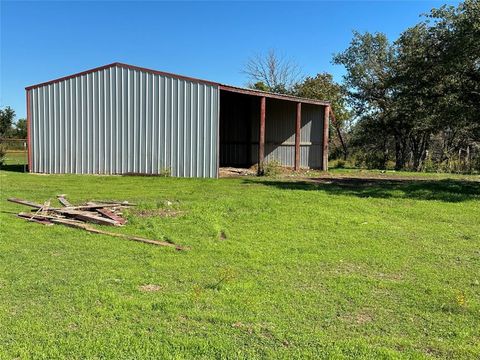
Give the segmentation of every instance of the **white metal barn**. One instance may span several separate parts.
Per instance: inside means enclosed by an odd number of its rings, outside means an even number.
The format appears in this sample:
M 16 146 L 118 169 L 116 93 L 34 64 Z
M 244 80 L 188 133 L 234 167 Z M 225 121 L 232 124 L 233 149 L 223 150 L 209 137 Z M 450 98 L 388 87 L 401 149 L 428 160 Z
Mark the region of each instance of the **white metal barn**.
M 328 159 L 328 119 L 330 107 L 328 102 L 295 97 L 235 87 L 119 63 L 118 62 L 26 88 L 27 110 L 29 171 L 40 173 L 119 174 L 137 173 L 156 174 L 167 169 L 176 177 L 218 177 L 220 166 L 248 167 L 258 163 L 261 172 L 264 163 L 276 158 L 283 166 L 327 169 Z

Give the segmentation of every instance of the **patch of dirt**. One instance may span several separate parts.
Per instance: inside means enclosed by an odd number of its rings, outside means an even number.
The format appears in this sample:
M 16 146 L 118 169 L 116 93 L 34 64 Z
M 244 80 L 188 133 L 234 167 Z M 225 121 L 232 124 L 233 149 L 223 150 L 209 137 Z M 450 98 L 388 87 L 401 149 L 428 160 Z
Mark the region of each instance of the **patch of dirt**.
M 248 176 L 252 176 L 256 175 L 256 170 L 252 168 L 241 168 L 227 167 L 223 167 L 219 169 L 219 177 L 231 177 Z
M 253 325 L 247 324 L 245 324 L 241 322 L 237 322 L 233 324 L 232 323 L 232 327 L 240 329 L 245 330 L 247 333 L 252 334 L 254 330 Z
M 152 284 L 145 284 L 147 285 L 142 285 L 139 287 L 140 291 L 145 292 L 156 292 L 161 290 L 162 288 L 161 286 Z
M 227 239 L 227 235 L 226 235 L 225 231 L 222 230 L 219 235 L 219 240 L 224 241 Z
M 378 278 L 396 282 L 398 281 L 402 281 L 403 279 L 403 275 L 399 273 L 387 273 L 389 274 L 383 273 L 377 273 L 376 276 Z
M 67 327 L 67 330 L 70 332 L 74 332 L 78 330 L 78 325 L 74 323 L 70 323 Z
M 384 176 L 372 177 L 373 176 L 363 177 L 354 177 L 340 176 L 336 175 L 335 177 L 331 176 L 325 176 L 314 178 L 306 178 L 303 180 L 311 181 L 315 183 L 326 184 L 332 184 L 342 186 L 349 186 L 356 187 L 360 186 L 379 185 L 379 184 L 386 185 L 391 185 L 400 184 L 406 182 L 417 181 L 421 181 L 432 180 L 427 178 L 413 177 Z
M 357 324 L 363 324 L 371 322 L 373 320 L 372 316 L 368 313 L 364 312 L 359 312 L 361 313 L 356 314 L 355 320 Z
M 340 262 L 336 267 L 332 267 L 331 271 L 335 274 L 344 275 L 348 275 L 352 274 L 369 278 L 373 278 L 379 280 L 386 280 L 390 281 L 397 282 L 403 281 L 404 277 L 403 273 L 391 272 L 393 273 L 376 272 L 362 264 L 357 264 L 349 262 L 340 261 Z
M 152 217 L 160 217 L 164 218 L 177 217 L 183 215 L 184 213 L 185 212 L 171 209 L 136 209 L 132 211 L 131 210 L 132 215 L 143 218 Z
M 347 314 L 341 317 L 342 320 L 348 323 L 354 324 L 361 325 L 369 323 L 373 321 L 373 317 L 370 311 L 368 310 L 360 310 L 359 312 L 352 314 Z

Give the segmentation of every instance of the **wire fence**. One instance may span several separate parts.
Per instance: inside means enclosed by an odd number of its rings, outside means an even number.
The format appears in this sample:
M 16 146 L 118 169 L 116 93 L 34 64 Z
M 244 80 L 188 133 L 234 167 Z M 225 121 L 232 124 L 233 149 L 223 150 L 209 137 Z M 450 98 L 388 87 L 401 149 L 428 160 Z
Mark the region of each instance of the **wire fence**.
M 27 143 L 27 139 L 0 138 L 0 169 L 5 170 L 19 172 L 25 172 L 28 170 L 27 166 L 28 160 Z
M 22 139 L 4 138 L 0 138 L 0 144 L 5 151 L 27 151 L 27 139 Z

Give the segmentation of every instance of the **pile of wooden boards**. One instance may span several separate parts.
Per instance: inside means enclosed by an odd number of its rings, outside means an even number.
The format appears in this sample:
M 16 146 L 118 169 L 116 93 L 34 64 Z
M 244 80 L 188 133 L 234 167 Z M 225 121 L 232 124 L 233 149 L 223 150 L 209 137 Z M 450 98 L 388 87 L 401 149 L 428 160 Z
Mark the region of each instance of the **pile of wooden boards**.
M 8 201 L 27 206 L 33 208 L 31 212 L 21 212 L 16 215 L 26 220 L 48 226 L 58 224 L 85 230 L 89 232 L 123 238 L 125 239 L 163 246 L 172 247 L 178 250 L 183 250 L 184 248 L 169 242 L 148 239 L 130 235 L 105 231 L 91 226 L 88 223 L 111 226 L 124 226 L 127 221 L 122 215 L 122 209 L 136 205 L 125 201 L 102 201 L 88 202 L 82 205 L 73 205 L 66 199 L 65 195 L 58 195 L 57 198 L 62 206 L 58 207 L 51 206 L 50 200 L 42 204 L 26 200 L 15 198 L 9 198 Z

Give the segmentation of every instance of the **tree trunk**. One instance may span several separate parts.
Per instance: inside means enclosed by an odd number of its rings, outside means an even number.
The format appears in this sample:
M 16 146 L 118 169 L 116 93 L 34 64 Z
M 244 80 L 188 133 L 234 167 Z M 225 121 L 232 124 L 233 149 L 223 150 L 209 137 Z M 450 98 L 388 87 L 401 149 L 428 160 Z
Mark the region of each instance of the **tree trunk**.
M 383 165 L 382 163 L 381 169 L 386 169 L 388 162 L 389 156 L 388 145 L 388 141 L 385 139 L 384 138 L 383 145 Z
M 331 107 L 330 108 L 330 112 L 329 114 L 331 118 L 333 124 L 337 132 L 337 134 L 341 143 L 343 151 L 343 157 L 346 162 L 348 155 L 347 146 L 341 133 L 340 125 L 337 121 L 334 113 Z
M 395 138 L 395 170 L 402 170 L 404 166 L 404 161 L 403 161 L 401 145 L 400 141 L 396 135 Z
M 407 151 L 406 153 L 407 143 L 407 142 L 404 136 L 398 132 L 396 132 L 395 135 L 395 170 L 402 170 L 405 168 Z
M 348 150 L 345 142 L 342 135 L 339 127 L 335 124 L 335 127 L 337 131 L 338 136 L 342 146 L 343 152 L 343 158 L 346 162 L 348 155 Z
M 415 171 L 421 171 L 424 161 L 425 161 L 428 142 L 429 133 L 424 133 L 418 136 L 420 137 L 412 136 L 410 138 L 410 145 L 412 154 L 413 162 L 412 166 Z

